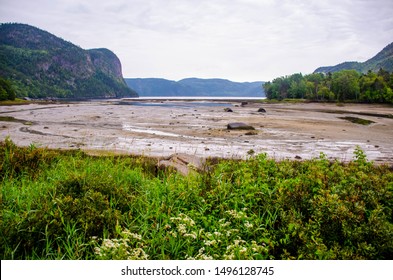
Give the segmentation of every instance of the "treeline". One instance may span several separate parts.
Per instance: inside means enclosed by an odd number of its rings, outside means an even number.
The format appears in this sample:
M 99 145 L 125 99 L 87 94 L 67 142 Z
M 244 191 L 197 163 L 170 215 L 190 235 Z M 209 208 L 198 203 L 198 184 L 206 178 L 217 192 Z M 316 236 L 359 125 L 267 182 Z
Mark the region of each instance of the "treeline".
M 354 70 L 344 70 L 337 72 L 325 74 L 323 73 L 316 73 L 305 75 L 298 73 L 288 76 L 276 78 L 271 82 L 267 82 L 263 85 L 267 99 L 276 99 L 280 100 L 288 98 L 297 99 L 304 99 L 316 101 L 336 101 L 340 102 L 347 101 L 361 102 L 380 103 L 393 103 L 393 74 L 381 68 L 377 73 L 370 71 L 365 74 L 361 74 Z

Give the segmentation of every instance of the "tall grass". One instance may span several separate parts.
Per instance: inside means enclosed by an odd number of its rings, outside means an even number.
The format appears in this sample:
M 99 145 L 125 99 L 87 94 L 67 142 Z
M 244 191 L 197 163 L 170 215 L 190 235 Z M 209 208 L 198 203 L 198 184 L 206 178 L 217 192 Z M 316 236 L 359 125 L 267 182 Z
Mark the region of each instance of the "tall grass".
M 212 163 L 205 173 L 184 177 L 171 170 L 158 170 L 154 159 L 125 156 L 89 156 L 80 151 L 66 152 L 37 148 L 33 146 L 25 148 L 17 147 L 8 139 L 0 144 L 1 211 L 0 240 L 0 254 L 2 259 L 392 259 L 393 252 L 393 171 L 387 166 L 376 166 L 369 162 L 362 151 L 357 148 L 352 163 L 329 162 L 323 154 L 319 158 L 302 162 L 292 161 L 274 161 L 263 154 L 251 157 L 247 161 L 224 160 Z

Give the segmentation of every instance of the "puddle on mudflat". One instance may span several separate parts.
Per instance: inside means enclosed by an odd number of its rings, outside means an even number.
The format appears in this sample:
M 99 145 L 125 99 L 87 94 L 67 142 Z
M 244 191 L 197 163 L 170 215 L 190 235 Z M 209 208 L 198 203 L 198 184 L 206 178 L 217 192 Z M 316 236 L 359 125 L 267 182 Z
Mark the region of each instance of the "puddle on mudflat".
M 11 116 L 0 116 L 0 121 L 5 122 L 15 122 L 24 124 L 29 125 L 33 124 L 32 123 L 28 121 L 20 119 L 15 118 Z
M 167 132 L 162 131 L 158 130 L 143 128 L 133 126 L 125 124 L 123 124 L 123 130 L 132 132 L 143 133 L 159 136 L 176 137 L 186 138 L 195 139 L 205 139 L 203 138 L 202 138 L 191 136 L 184 135 Z
M 367 125 L 369 125 L 376 122 L 370 120 L 354 117 L 347 116 L 345 117 L 339 117 L 339 119 L 341 119 L 349 121 L 356 124 Z
M 319 110 L 319 111 L 324 113 L 339 114 L 354 114 L 358 115 L 376 117 L 393 119 L 393 114 L 382 114 L 378 113 L 360 112 L 351 111 L 335 110 Z

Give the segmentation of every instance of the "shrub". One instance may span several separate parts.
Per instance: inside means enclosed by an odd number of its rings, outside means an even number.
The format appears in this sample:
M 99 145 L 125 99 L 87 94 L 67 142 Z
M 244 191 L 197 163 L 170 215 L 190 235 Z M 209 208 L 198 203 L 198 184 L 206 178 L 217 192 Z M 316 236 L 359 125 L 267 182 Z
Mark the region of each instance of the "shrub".
M 206 172 L 185 177 L 172 171 L 156 171 L 154 160 L 139 157 L 89 156 L 79 151 L 63 152 L 37 148 L 33 146 L 22 148 L 15 145 L 8 139 L 0 144 L 1 168 L 0 251 L 3 259 L 363 259 L 393 259 L 393 171 L 387 166 L 378 166 L 368 161 L 364 153 L 359 148 L 355 149 L 354 160 L 346 164 L 336 161 L 330 162 L 324 154 L 314 160 L 298 161 L 275 161 L 264 154 L 251 156 L 246 161 L 232 160 L 220 160 L 210 161 Z

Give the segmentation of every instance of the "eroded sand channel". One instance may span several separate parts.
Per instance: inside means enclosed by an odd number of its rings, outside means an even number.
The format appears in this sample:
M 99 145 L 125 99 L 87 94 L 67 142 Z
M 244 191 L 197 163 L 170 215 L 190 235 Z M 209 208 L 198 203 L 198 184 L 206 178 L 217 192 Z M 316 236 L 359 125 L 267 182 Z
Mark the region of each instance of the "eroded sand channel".
M 262 104 L 249 102 L 245 107 L 238 102 L 229 103 L 221 101 L 216 104 L 198 101 L 197 103 L 174 101 L 162 101 L 147 103 L 108 101 L 97 101 L 66 104 L 35 104 L 0 107 L 0 136 L 3 141 L 8 135 L 16 144 L 27 146 L 31 144 L 52 148 L 71 149 L 78 148 L 88 151 L 110 151 L 151 156 L 165 156 L 181 152 L 203 157 L 226 157 L 245 158 L 251 153 L 266 153 L 270 156 L 278 159 L 295 158 L 307 159 L 319 156 L 320 152 L 324 152 L 328 157 L 346 161 L 352 159 L 354 150 L 358 145 L 364 150 L 369 159 L 378 162 L 393 163 L 393 107 L 378 105 L 345 105 L 308 103 L 304 104 Z M 255 127 L 255 132 L 239 131 L 230 131 L 225 128 L 229 122 L 244 122 Z M 370 125 L 355 124 L 341 117 L 353 117 L 373 121 Z M 266 113 L 257 113 L 259 107 L 265 108 Z M 229 106 L 234 112 L 224 112 Z

